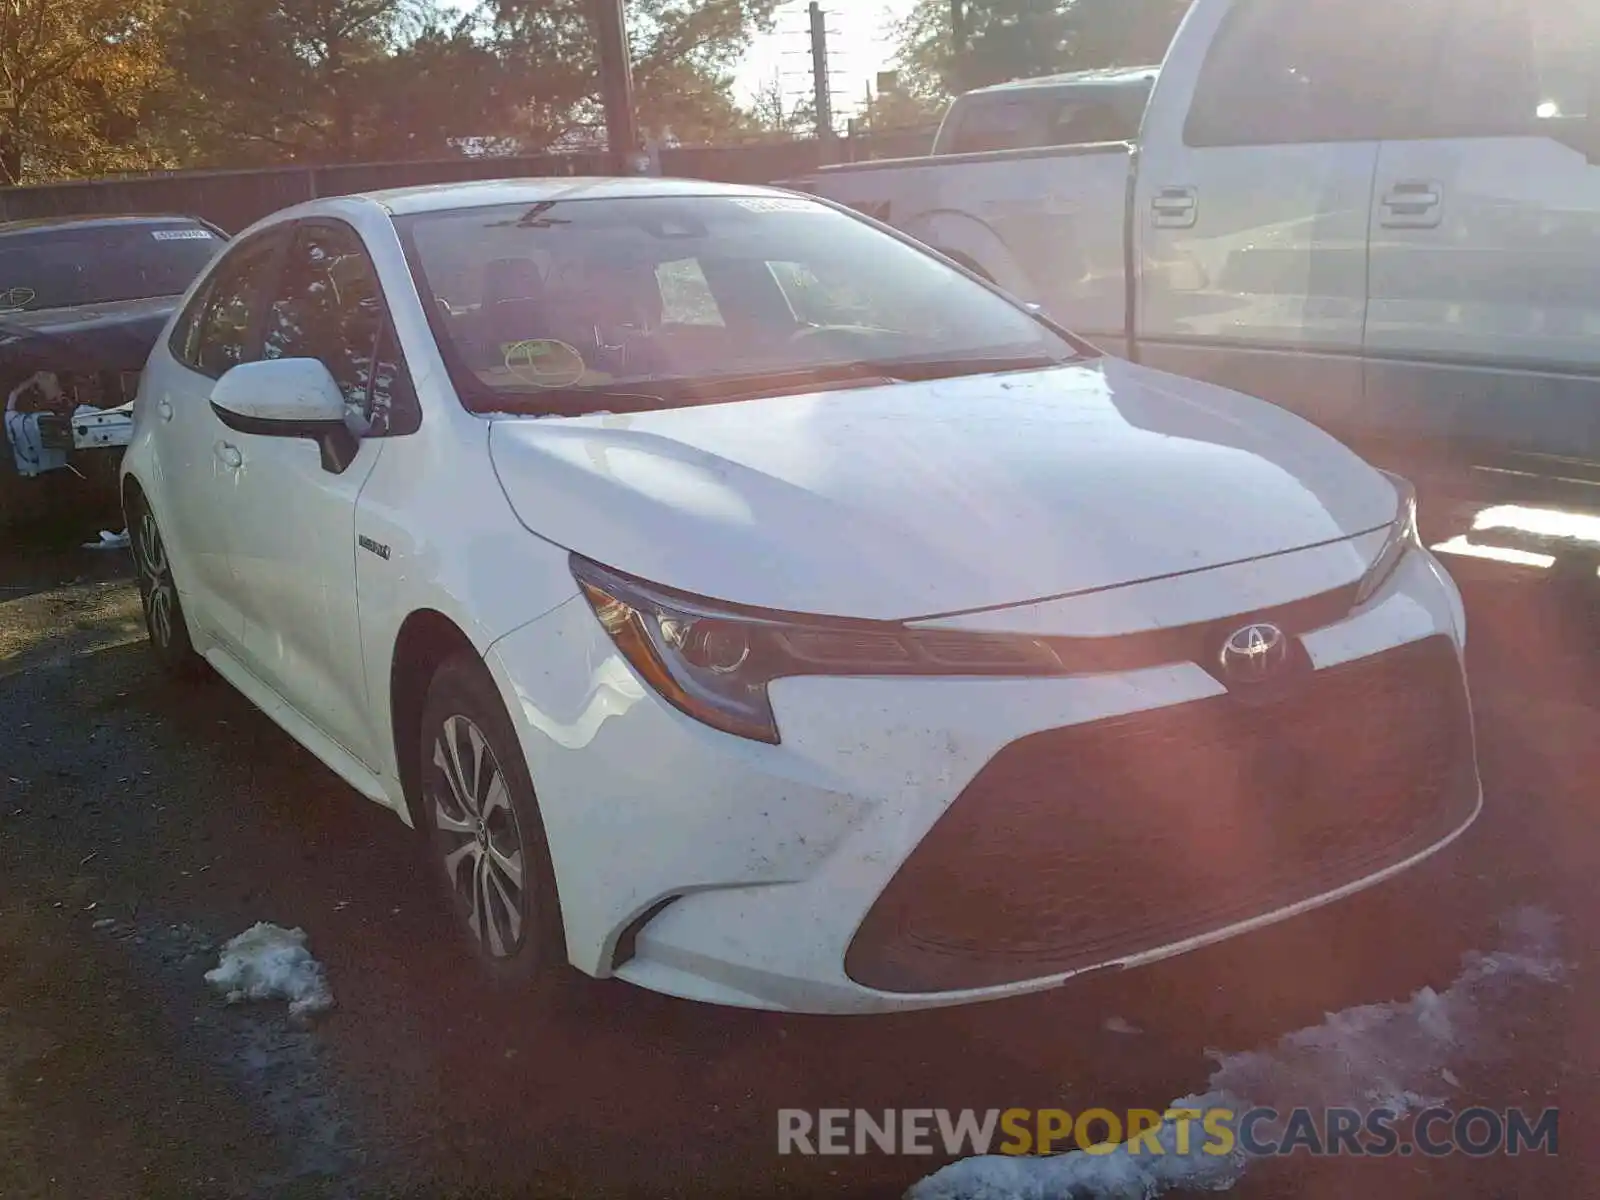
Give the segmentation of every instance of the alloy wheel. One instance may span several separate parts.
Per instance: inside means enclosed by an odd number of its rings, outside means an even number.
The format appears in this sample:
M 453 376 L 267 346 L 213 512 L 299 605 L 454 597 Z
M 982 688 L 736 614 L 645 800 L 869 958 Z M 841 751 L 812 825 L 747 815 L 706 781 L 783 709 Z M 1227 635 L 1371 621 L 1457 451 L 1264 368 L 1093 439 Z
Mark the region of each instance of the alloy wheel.
M 525 859 L 523 838 L 504 773 L 482 730 L 465 715 L 446 718 L 433 745 L 432 762 L 437 771 L 432 798 L 432 818 L 439 832 L 444 871 L 474 938 L 492 958 L 511 958 L 521 945 L 529 895 L 524 882 Z
M 143 583 L 144 600 L 150 634 L 163 649 L 172 646 L 176 603 L 175 587 L 165 549 L 153 514 L 146 509 L 140 516 L 135 543 L 136 564 Z

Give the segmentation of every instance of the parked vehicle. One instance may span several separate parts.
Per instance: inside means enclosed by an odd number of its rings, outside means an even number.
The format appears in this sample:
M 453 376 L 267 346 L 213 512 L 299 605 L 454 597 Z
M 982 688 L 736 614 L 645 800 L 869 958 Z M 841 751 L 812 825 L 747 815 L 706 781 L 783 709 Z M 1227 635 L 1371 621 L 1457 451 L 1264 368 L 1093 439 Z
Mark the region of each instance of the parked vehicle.
M 193 289 L 145 372 L 123 475 L 153 651 L 177 675 L 208 664 L 358 790 L 416 827 L 467 939 L 493 975 L 528 980 L 564 966 L 707 1002 L 803 1011 L 874 1011 L 946 1005 L 1052 987 L 1081 972 L 1166 957 L 1326 903 L 1405 869 L 1459 835 L 1481 805 L 1462 660 L 1465 620 L 1457 589 L 1418 541 L 1411 491 L 1301 420 L 1269 404 L 1104 357 L 1001 293 L 836 205 L 771 190 L 674 181 L 561 179 L 430 188 L 318 201 L 250 228 Z
M 999 84 L 965 93 L 954 101 L 942 121 L 931 152 L 935 156 L 1043 148 L 1106 141 L 1135 140 L 1158 70 L 1155 66 L 1114 70 L 1084 71 Z
M 0 224 L 0 394 L 4 415 L 0 441 L 0 529 L 32 509 L 27 481 L 54 472 L 114 482 L 118 456 L 132 432 L 131 406 L 144 361 L 183 293 L 227 238 L 202 221 L 176 216 L 145 217 L 71 217 Z
M 824 170 L 795 183 L 891 223 L 1047 310 L 1071 328 L 1134 360 L 1266 397 L 1370 448 L 1414 443 L 1545 475 L 1600 474 L 1600 136 L 1591 89 L 1600 55 L 1600 6 L 1557 0 L 1196 0 L 1172 43 L 1151 97 L 1137 148 L 1107 144 L 865 164 Z

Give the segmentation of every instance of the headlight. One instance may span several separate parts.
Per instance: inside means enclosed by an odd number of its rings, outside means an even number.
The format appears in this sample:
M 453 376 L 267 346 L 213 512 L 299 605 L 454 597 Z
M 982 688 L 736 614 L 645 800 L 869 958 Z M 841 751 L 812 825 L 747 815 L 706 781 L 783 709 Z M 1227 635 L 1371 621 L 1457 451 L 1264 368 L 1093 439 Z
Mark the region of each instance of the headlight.
M 896 623 L 809 617 L 747 609 L 680 593 L 628 577 L 575 555 L 570 559 L 574 576 L 609 636 L 640 677 L 668 702 L 703 723 L 739 736 L 776 744 L 780 741 L 767 693 L 773 679 L 802 675 L 859 676 L 905 675 L 1030 676 L 1060 674 L 1066 669 L 1054 650 L 1043 641 L 1024 637 L 910 629 Z
M 1403 477 L 1387 472 L 1381 472 L 1397 489 L 1400 499 L 1399 510 L 1384 546 L 1358 587 L 1353 607 L 1359 607 L 1371 599 L 1386 583 L 1410 550 L 1421 546 L 1418 522 L 1416 487 Z

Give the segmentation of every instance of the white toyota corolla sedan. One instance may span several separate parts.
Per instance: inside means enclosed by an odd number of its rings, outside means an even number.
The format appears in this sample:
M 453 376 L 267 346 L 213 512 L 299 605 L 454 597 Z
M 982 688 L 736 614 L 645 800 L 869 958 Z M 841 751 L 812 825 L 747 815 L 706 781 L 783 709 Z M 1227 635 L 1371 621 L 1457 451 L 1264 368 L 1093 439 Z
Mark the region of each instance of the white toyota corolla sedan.
M 1083 972 L 1153 961 L 1307 910 L 1399 873 L 1460 835 L 1480 806 L 1457 589 L 1417 539 L 1412 492 L 1293 415 L 1258 400 L 1108 358 L 914 243 L 829 203 L 770 190 L 673 181 L 560 179 L 443 187 L 320 201 L 275 215 L 242 234 L 195 285 L 149 361 L 123 488 L 154 652 L 175 675 L 211 667 L 361 793 L 412 825 L 467 940 L 495 976 L 528 981 L 573 967 L 700 1001 L 798 1011 L 865 1012 L 961 1003 L 1049 988 Z

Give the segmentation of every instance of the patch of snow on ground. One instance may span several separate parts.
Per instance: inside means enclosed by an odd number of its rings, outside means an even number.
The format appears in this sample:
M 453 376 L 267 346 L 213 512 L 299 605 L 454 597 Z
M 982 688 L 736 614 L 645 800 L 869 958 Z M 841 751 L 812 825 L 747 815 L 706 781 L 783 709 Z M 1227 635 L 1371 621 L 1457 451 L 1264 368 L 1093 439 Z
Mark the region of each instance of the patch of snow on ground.
M 129 548 L 130 542 L 129 532 L 125 530 L 119 533 L 114 533 L 110 531 L 101 531 L 98 541 L 84 543 L 82 548 L 90 550 L 117 550 Z
M 334 998 L 323 967 L 307 949 L 307 934 L 301 929 L 288 930 L 262 921 L 224 944 L 218 967 L 206 973 L 205 980 L 222 993 L 229 1004 L 260 1000 L 283 999 L 289 1001 L 289 1015 L 302 1020 L 334 1008 Z
M 1226 1108 L 1238 1114 L 1256 1107 L 1272 1107 L 1284 1112 L 1297 1106 L 1389 1107 L 1401 1116 L 1444 1101 L 1437 1093 L 1440 1079 L 1455 1083 L 1446 1061 L 1480 1059 L 1493 1050 L 1493 1032 L 1486 1013 L 1520 981 L 1556 982 L 1565 969 L 1555 953 L 1555 917 L 1536 909 L 1522 909 L 1505 919 L 1507 947 L 1492 953 L 1467 954 L 1460 974 L 1443 993 L 1424 987 L 1408 1001 L 1371 1004 L 1329 1014 L 1321 1024 L 1287 1034 L 1270 1048 L 1215 1056 L 1207 1093 L 1170 1102 L 1169 1109 Z M 1190 1154 L 1177 1154 L 1177 1123 L 1167 1121 L 1158 1132 L 1165 1154 L 1129 1153 L 1124 1145 L 1109 1153 L 1074 1152 L 1051 1157 L 981 1156 L 953 1163 L 911 1187 L 906 1200 L 1147 1200 L 1178 1188 L 1216 1192 L 1233 1186 L 1250 1164 L 1239 1150 L 1225 1157 L 1203 1153 L 1204 1137 L 1197 1121 L 1188 1124 Z M 1272 1129 L 1265 1121 L 1257 1129 L 1265 1135 Z

